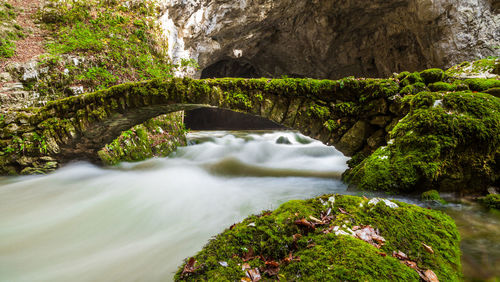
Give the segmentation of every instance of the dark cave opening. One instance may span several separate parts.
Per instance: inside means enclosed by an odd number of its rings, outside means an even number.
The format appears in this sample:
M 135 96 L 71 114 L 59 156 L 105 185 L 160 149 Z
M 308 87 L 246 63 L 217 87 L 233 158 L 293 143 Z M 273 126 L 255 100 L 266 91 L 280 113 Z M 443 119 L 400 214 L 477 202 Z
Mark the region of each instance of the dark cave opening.
M 236 77 L 245 78 L 258 78 L 262 76 L 255 66 L 248 62 L 244 60 L 240 59 L 224 59 L 210 65 L 203 69 L 201 75 L 200 79 L 209 78 Z

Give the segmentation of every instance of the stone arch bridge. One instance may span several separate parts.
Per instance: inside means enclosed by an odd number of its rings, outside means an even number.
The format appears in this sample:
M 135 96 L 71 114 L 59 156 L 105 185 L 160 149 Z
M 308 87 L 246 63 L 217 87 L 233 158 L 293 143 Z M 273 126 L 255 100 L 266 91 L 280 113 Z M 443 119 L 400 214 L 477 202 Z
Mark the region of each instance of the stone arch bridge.
M 387 133 L 403 115 L 398 93 L 400 89 L 398 82 L 393 79 L 362 79 L 348 78 L 340 80 L 285 79 L 238 79 L 232 78 L 195 80 L 186 78 L 174 78 L 165 80 L 156 80 L 118 85 L 105 90 L 84 94 L 50 102 L 44 107 L 20 112 L 13 116 L 4 118 L 0 125 L 2 147 L 17 143 L 26 145 L 4 152 L 0 159 L 4 172 L 18 173 L 27 167 L 50 167 L 73 160 L 83 160 L 98 161 L 97 152 L 120 135 L 121 132 L 156 116 L 172 112 L 202 107 L 218 107 L 261 116 L 333 146 L 348 156 L 354 156 L 359 153 L 368 154 L 386 142 Z M 40 155 L 34 159 L 22 161 L 23 155 L 31 156 Z M 16 153 L 16 150 L 25 152 L 31 150 L 29 154 Z

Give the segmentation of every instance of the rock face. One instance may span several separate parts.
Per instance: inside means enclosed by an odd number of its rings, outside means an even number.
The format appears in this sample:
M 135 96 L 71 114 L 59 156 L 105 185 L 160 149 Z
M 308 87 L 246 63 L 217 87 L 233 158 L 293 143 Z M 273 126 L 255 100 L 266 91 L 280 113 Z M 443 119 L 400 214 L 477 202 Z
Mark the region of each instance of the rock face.
M 331 1 L 257 0 L 163 0 L 164 15 L 160 19 L 168 37 L 170 55 L 176 60 L 183 58 L 197 59 L 201 69 L 195 76 L 208 77 L 236 76 L 243 77 L 277 76 L 286 75 L 294 77 L 335 78 L 351 75 L 368 77 L 385 76 L 395 71 L 418 70 L 430 67 L 447 67 L 465 60 L 499 54 L 500 38 L 500 5 L 494 0 L 463 1 L 449 0 L 395 0 L 387 1 L 335 0 Z

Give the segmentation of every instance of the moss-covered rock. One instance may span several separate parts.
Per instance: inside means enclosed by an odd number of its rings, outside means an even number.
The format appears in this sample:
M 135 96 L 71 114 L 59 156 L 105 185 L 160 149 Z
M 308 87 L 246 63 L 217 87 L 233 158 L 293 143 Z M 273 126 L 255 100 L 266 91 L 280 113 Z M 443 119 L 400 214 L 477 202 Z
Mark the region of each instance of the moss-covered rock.
M 420 73 L 421 78 L 423 79 L 426 84 L 428 84 L 438 82 L 443 80 L 444 76 L 444 71 L 440 69 L 436 68 L 432 68 L 434 69 L 428 69 L 421 72 Z
M 474 192 L 485 193 L 487 186 L 499 180 L 500 174 L 497 162 L 500 149 L 500 98 L 481 93 L 463 92 L 440 93 L 422 92 L 415 95 L 406 96 L 404 101 L 410 105 L 410 111 L 394 128 L 390 133 L 390 140 L 387 146 L 378 149 L 362 162 L 344 174 L 344 179 L 349 183 L 362 189 L 409 193 L 431 188 L 441 191 Z
M 186 131 L 182 122 L 182 113 L 173 113 L 164 115 L 151 119 L 124 132 L 110 144 L 106 145 L 98 154 L 103 163 L 107 165 L 114 165 L 120 162 L 130 162 L 139 161 L 154 157 L 166 157 L 171 153 L 179 146 L 184 146 L 187 144 L 185 135 Z
M 467 61 L 452 67 L 445 71 L 445 76 L 449 77 L 458 78 L 465 78 L 480 77 L 484 78 L 489 77 L 493 77 L 500 74 L 497 70 L 500 65 L 500 59 L 493 57 L 487 58 L 469 62 Z
M 452 84 L 443 82 L 436 82 L 428 85 L 428 87 L 431 91 L 435 92 L 440 91 L 454 91 L 457 89 L 457 85 Z
M 489 89 L 492 88 L 500 87 L 500 80 L 498 79 L 485 79 L 476 78 L 472 79 L 467 79 L 463 82 L 469 86 L 470 90 L 477 91 L 484 91 Z
M 488 208 L 500 210 L 500 194 L 490 194 L 486 196 L 479 198 L 480 203 L 481 203 L 486 207 Z
M 430 190 L 421 194 L 421 200 L 424 201 L 432 201 L 442 203 L 446 203 L 440 196 L 439 192 L 435 190 Z
M 389 280 L 410 281 L 419 281 L 419 273 L 407 265 L 415 265 L 422 270 L 431 269 L 441 281 L 456 281 L 461 279 L 459 236 L 454 222 L 446 215 L 439 211 L 425 209 L 412 205 L 379 199 L 368 200 L 360 197 L 337 195 L 326 195 L 314 199 L 287 202 L 273 212 L 267 212 L 249 217 L 242 222 L 231 227 L 213 239 L 185 265 L 180 268 L 175 277 L 176 280 L 204 281 L 210 280 L 229 281 L 239 281 L 248 275 L 259 273 L 263 279 L 278 280 L 327 281 L 385 281 Z M 363 241 L 360 231 L 371 229 L 378 235 Z M 401 260 L 394 256 L 398 251 L 404 253 L 409 258 Z

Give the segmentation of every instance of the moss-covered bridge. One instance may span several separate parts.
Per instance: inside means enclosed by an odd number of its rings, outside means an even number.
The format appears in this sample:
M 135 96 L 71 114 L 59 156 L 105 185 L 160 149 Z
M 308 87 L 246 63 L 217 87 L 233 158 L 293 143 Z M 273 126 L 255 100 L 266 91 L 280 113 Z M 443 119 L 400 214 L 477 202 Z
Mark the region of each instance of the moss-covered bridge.
M 393 80 L 359 79 L 346 79 L 338 81 L 303 79 L 216 79 L 196 80 L 184 78 L 161 81 L 157 80 L 119 85 L 105 90 L 55 101 L 36 111 L 29 119 L 29 123 L 40 131 L 40 135 L 50 139 L 50 152 L 60 160 L 85 159 L 95 161 L 99 150 L 119 136 L 121 132 L 156 116 L 167 113 L 199 107 L 213 106 L 258 115 L 291 128 L 296 129 L 309 136 L 336 147 L 347 155 L 352 155 L 361 150 L 373 150 L 384 142 L 385 128 L 395 117 L 396 111 L 391 112 L 389 108 L 399 88 L 397 83 Z
M 482 152 L 485 147 L 480 145 L 474 161 L 482 162 L 487 171 L 493 170 L 485 184 L 498 181 L 498 170 L 495 164 L 499 132 L 498 115 L 492 115 L 493 123 L 470 125 L 471 119 L 467 119 L 462 128 L 456 128 L 456 121 L 450 121 L 450 138 L 457 138 L 453 148 L 438 147 L 442 132 L 445 125 L 440 124 L 433 130 L 435 121 L 445 122 L 453 108 L 459 107 L 460 114 L 451 118 L 464 118 L 464 114 L 473 113 L 476 109 L 467 109 L 463 104 L 473 99 L 490 103 L 493 110 L 500 105 L 497 98 L 487 94 L 473 94 L 469 87 L 476 87 L 477 81 L 445 83 L 442 70 L 417 73 L 405 73 L 390 79 L 363 79 L 347 78 L 340 80 L 286 79 L 213 79 L 195 80 L 186 78 L 182 79 L 155 80 L 121 85 L 93 93 L 85 94 L 51 102 L 44 107 L 10 114 L 0 120 L 0 143 L 4 149 L 0 156 L 1 173 L 30 173 L 49 170 L 71 160 L 82 160 L 99 161 L 97 152 L 120 135 L 123 131 L 154 117 L 175 111 L 211 106 L 259 115 L 335 147 L 348 156 L 354 156 L 349 165 L 354 168 L 346 178 L 361 185 L 376 186 L 380 190 L 392 190 L 403 184 L 407 190 L 426 179 L 430 186 L 439 186 L 448 175 L 448 168 L 460 155 L 462 149 L 470 150 L 468 143 L 489 142 L 488 152 Z M 431 111 L 409 124 L 405 121 L 414 117 L 413 113 L 422 108 Z M 433 117 L 428 123 L 418 127 L 428 114 Z M 498 86 L 499 80 L 487 82 L 489 88 Z M 456 136 L 463 129 L 467 131 L 468 137 Z M 462 103 L 448 101 L 447 96 L 454 99 L 463 99 Z M 417 140 L 409 139 L 406 133 L 417 135 Z M 485 115 L 472 117 L 482 123 Z M 372 165 L 376 172 L 364 170 Z M 467 180 L 477 174 L 468 172 Z M 397 141 L 386 142 L 395 136 Z M 434 116 L 436 111 L 444 117 Z M 397 169 L 406 170 L 402 175 Z M 457 178 L 463 182 L 463 175 Z M 389 153 L 381 150 L 394 150 Z M 431 166 L 427 172 L 427 163 Z

